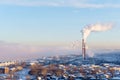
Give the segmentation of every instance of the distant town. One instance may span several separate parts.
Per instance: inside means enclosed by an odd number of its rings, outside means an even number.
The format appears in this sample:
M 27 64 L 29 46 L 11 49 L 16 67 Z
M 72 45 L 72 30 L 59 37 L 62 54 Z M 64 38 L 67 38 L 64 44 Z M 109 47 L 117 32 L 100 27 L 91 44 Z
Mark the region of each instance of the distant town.
M 120 66 L 118 60 L 117 62 L 113 62 L 109 60 L 107 60 L 107 57 L 111 58 L 112 53 L 111 56 L 110 54 L 105 54 L 104 57 L 107 55 L 107 56 L 104 60 L 103 57 L 102 58 L 98 58 L 102 56 L 104 55 L 101 54 L 93 58 L 88 58 L 85 60 L 84 61 L 82 55 L 70 55 L 46 57 L 43 57 L 38 59 L 22 61 L 17 61 L 5 62 L 1 62 L 0 65 L 0 80 L 120 80 Z M 117 59 L 115 57 L 113 58 Z M 108 55 L 110 55 L 110 56 L 110 57 L 109 56 Z M 113 61 L 115 61 L 114 59 Z
M 120 0 L 0 0 L 0 80 L 120 80 Z

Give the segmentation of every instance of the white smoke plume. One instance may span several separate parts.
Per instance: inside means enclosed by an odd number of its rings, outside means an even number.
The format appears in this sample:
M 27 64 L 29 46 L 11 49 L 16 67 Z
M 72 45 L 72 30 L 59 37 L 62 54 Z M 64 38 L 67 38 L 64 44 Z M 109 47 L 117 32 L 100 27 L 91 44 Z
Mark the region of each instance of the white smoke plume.
M 101 24 L 99 23 L 97 24 L 92 24 L 87 26 L 83 28 L 82 32 L 82 36 L 85 41 L 86 41 L 87 38 L 91 32 L 105 31 L 111 29 L 113 26 L 113 24 L 109 23 L 105 23 Z

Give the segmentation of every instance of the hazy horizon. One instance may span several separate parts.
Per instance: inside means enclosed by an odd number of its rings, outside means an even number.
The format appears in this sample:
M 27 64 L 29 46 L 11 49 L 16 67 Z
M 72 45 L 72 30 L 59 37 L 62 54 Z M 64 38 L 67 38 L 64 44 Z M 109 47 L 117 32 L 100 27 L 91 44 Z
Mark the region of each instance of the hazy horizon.
M 21 59 L 25 57 L 26 58 L 51 55 L 69 54 L 79 51 L 80 53 L 81 45 L 81 41 L 82 37 L 81 30 L 86 26 L 90 24 L 103 23 L 113 23 L 114 25 L 112 29 L 107 31 L 99 32 L 93 32 L 88 36 L 87 41 L 88 49 L 91 50 L 97 50 L 108 49 L 111 51 L 116 49 L 120 49 L 120 22 L 119 24 L 120 20 L 119 16 L 120 12 L 119 10 L 120 8 L 120 2 L 119 0 L 113 1 L 115 0 L 108 0 L 102 1 L 94 0 L 88 1 L 90 0 L 62 0 L 58 1 L 52 0 L 51 1 L 47 0 L 1 0 L 0 3 L 0 48 L 1 60 L 7 60 L 5 59 L 11 60 L 16 58 L 16 57 Z

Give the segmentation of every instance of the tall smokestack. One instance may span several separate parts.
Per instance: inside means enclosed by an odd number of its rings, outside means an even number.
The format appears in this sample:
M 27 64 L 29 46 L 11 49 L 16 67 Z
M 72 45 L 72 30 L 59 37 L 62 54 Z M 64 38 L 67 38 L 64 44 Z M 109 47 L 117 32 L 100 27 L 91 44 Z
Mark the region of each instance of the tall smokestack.
M 82 31 L 81 30 L 82 34 L 82 52 L 83 60 L 87 59 L 86 58 L 86 40 L 90 33 L 93 32 L 106 31 L 112 28 L 113 26 L 113 24 L 109 23 L 105 23 L 101 24 L 100 23 L 96 24 L 92 24 L 84 27 Z
M 84 39 L 82 39 L 82 55 L 84 61 L 86 58 L 86 45 Z

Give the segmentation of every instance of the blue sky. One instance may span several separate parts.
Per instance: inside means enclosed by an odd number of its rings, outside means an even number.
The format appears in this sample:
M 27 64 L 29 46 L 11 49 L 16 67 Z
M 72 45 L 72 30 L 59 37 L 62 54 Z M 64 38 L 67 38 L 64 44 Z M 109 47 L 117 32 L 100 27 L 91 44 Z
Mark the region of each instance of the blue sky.
M 12 44 L 17 43 L 21 45 L 40 46 L 67 46 L 73 42 L 77 40 L 81 41 L 81 35 L 80 30 L 85 26 L 89 24 L 100 23 L 113 23 L 115 24 L 113 29 L 109 31 L 105 32 L 92 33 L 88 38 L 87 40 L 88 45 L 92 48 L 93 47 L 100 47 L 98 48 L 104 47 L 111 48 L 115 48 L 115 49 L 120 47 L 120 22 L 120 16 L 119 18 L 120 10 L 120 0 L 70 0 L 0 0 L 0 37 L 1 43 L 3 42 L 7 44 Z

